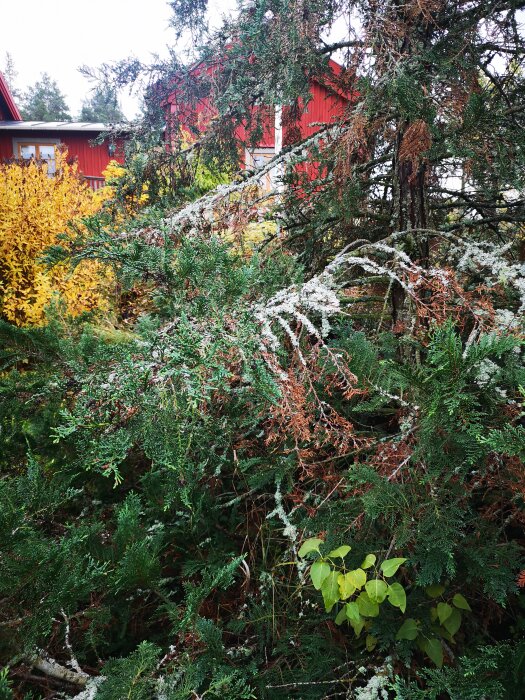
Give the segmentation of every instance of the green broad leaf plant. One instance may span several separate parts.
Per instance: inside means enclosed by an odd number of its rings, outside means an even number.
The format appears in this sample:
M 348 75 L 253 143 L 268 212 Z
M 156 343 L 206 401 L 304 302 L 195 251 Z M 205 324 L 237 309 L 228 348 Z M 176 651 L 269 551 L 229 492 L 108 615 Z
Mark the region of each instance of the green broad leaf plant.
M 416 644 L 435 664 L 439 669 L 443 664 L 443 641 L 451 644 L 455 641 L 454 637 L 460 628 L 462 623 L 464 613 L 473 611 L 466 599 L 461 593 L 449 594 L 444 584 L 435 584 L 425 588 L 426 596 L 437 603 L 430 608 L 430 629 L 424 632 L 419 630 L 415 638 Z M 399 629 L 396 639 L 406 638 Z
M 407 597 L 405 589 L 399 582 L 391 580 L 407 560 L 402 557 L 385 559 L 378 565 L 376 554 L 367 554 L 358 568 L 348 569 L 344 559 L 351 550 L 350 545 L 341 545 L 324 556 L 319 548 L 324 542 L 319 538 L 310 538 L 303 542 L 298 553 L 301 559 L 313 554 L 317 556 L 310 566 L 309 575 L 314 588 L 321 592 L 326 612 L 330 614 L 337 605 L 335 624 L 348 623 L 354 631 L 356 638 L 360 637 L 363 631 L 367 632 L 365 644 L 367 650 L 372 652 L 378 640 L 368 632 L 372 625 L 372 620 L 380 615 L 381 605 L 386 601 L 404 614 L 407 606 Z M 471 612 L 471 606 L 461 593 L 448 594 L 444 584 L 435 584 L 425 588 L 425 594 L 433 603 L 430 608 L 427 625 L 420 619 L 410 617 L 404 620 L 396 635 L 396 640 L 413 642 L 438 668 L 442 668 L 444 657 L 443 642 L 454 643 L 454 636 L 460 629 L 465 612 Z
M 434 584 L 425 588 L 425 595 L 434 602 L 429 612 L 429 624 L 424 625 L 420 619 L 407 618 L 396 634 L 396 640 L 414 641 L 419 648 L 438 668 L 442 668 L 444 655 L 443 648 L 443 641 L 453 644 L 455 640 L 454 636 L 460 629 L 465 612 L 471 612 L 471 608 L 465 597 L 461 593 L 448 594 L 444 584 Z
M 322 555 L 320 549 L 323 540 L 315 537 L 304 541 L 298 553 L 301 559 L 313 553 L 317 557 L 310 567 L 309 575 L 315 589 L 321 592 L 326 612 L 331 612 L 338 605 L 335 622 L 339 625 L 346 621 L 353 629 L 356 637 L 360 637 L 361 633 L 370 629 L 373 619 L 380 614 L 380 607 L 385 601 L 405 614 L 406 606 L 406 591 L 399 582 L 391 580 L 407 558 L 398 558 L 386 559 L 378 565 L 376 554 L 367 554 L 360 566 L 350 570 L 345 563 L 345 558 L 351 550 L 350 545 L 342 545 L 332 550 L 326 555 Z M 378 641 L 370 634 L 366 636 L 366 647 L 370 652 Z

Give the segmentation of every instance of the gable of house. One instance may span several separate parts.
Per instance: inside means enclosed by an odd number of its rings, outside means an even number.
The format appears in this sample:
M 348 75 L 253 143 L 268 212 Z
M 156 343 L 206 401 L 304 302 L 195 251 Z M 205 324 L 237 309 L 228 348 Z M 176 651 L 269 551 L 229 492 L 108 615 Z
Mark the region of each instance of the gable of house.
M 310 92 L 311 98 L 306 106 L 300 99 L 296 111 L 284 105 L 282 112 L 283 145 L 294 143 L 315 133 L 321 128 L 322 124 L 328 124 L 340 119 L 349 104 L 355 100 L 356 93 L 350 90 L 345 90 L 340 87 L 337 81 L 344 69 L 331 58 L 327 67 L 326 77 L 310 79 Z M 199 133 L 204 133 L 210 122 L 216 115 L 216 111 L 209 97 L 204 97 L 197 100 L 195 104 L 190 106 L 185 99 L 184 92 L 175 87 L 164 101 L 168 132 L 171 128 L 170 116 L 176 117 L 176 122 L 195 137 Z M 264 112 L 262 120 L 262 133 L 258 148 L 275 148 L 275 112 L 273 107 L 261 106 L 254 109 Z M 191 76 L 198 81 L 201 74 L 211 78 L 216 71 L 221 69 L 216 65 L 206 65 L 201 61 L 190 70 Z M 240 125 L 235 133 L 241 142 L 247 140 L 246 126 Z
M 11 121 L 19 121 L 23 119 L 16 105 L 4 75 L 0 71 L 0 120 Z
M 345 69 L 330 58 L 325 76 L 310 79 L 310 99 L 306 105 L 301 99 L 294 107 L 284 105 L 278 108 L 263 105 L 252 108 L 257 111 L 261 122 L 261 133 L 258 143 L 254 146 L 248 146 L 248 130 L 246 124 L 239 125 L 235 131 L 238 142 L 247 144 L 240 158 L 241 167 L 255 168 L 263 165 L 281 151 L 283 147 L 297 143 L 319 131 L 323 126 L 336 122 L 343 117 L 349 106 L 355 101 L 357 94 L 354 90 L 346 90 L 340 86 L 339 79 Z M 174 125 L 186 131 L 192 140 L 205 132 L 211 122 L 216 116 L 216 110 L 210 98 L 206 96 L 196 100 L 195 105 L 189 105 L 185 99 L 184 91 L 174 87 L 170 94 L 163 101 L 167 123 L 166 136 L 167 145 L 176 140 L 173 133 Z M 213 77 L 214 72 L 221 69 L 217 64 L 206 64 L 201 61 L 190 69 L 190 76 L 197 82 L 201 76 Z M 310 174 L 314 178 L 314 168 Z
M 239 153 L 241 168 L 259 168 L 269 161 L 285 147 L 298 143 L 316 133 L 326 125 L 334 124 L 342 118 L 358 97 L 354 88 L 343 88 L 344 82 L 353 83 L 344 73 L 344 68 L 330 58 L 325 75 L 310 79 L 310 100 L 306 103 L 300 98 L 295 106 L 288 105 L 274 106 L 260 105 L 252 108 L 260 120 L 260 136 L 256 145 L 250 144 L 247 124 L 240 124 L 234 132 L 240 144 L 244 144 L 244 152 Z M 162 101 L 166 117 L 166 142 L 168 147 L 178 139 L 173 133 L 174 128 L 182 128 L 192 140 L 197 139 L 199 134 L 203 134 L 216 116 L 217 112 L 210 98 L 206 96 L 196 100 L 196 104 L 190 106 L 185 99 L 184 91 L 174 87 L 170 94 Z M 190 76 L 198 83 L 200 76 L 213 77 L 214 72 L 220 70 L 220 66 L 201 61 L 190 69 Z M 279 187 L 280 169 L 276 168 L 266 173 L 261 183 L 263 190 L 272 190 L 275 186 Z M 311 180 L 319 176 L 318 163 L 297 164 L 296 169 Z

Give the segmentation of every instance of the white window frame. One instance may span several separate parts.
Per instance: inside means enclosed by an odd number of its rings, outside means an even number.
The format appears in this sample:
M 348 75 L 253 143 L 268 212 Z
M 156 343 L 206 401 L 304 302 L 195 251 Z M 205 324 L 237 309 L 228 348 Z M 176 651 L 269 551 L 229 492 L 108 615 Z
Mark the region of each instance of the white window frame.
M 246 149 L 245 156 L 246 167 L 255 170 L 257 166 L 255 164 L 255 158 L 260 155 L 263 156 L 269 156 L 264 160 L 271 160 L 275 155 L 275 147 L 256 147 L 251 149 Z M 264 191 L 271 191 L 274 187 L 274 174 L 273 169 L 271 171 L 267 172 L 261 180 L 261 186 Z

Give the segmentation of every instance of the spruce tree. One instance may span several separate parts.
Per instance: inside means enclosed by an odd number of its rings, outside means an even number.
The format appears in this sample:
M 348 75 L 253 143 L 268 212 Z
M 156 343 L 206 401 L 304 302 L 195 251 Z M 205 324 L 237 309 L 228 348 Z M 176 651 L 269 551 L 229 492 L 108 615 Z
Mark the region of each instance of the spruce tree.
M 124 116 L 120 108 L 115 90 L 108 86 L 103 85 L 94 89 L 93 94 L 86 100 L 83 103 L 79 118 L 80 121 L 91 122 L 101 122 L 105 124 L 123 122 Z
M 56 81 L 52 80 L 48 74 L 44 72 L 36 83 L 27 90 L 23 96 L 20 107 L 24 120 L 47 121 L 70 121 L 71 118 L 65 97 L 58 87 Z
M 9 87 L 10 91 L 14 98 L 18 99 L 21 96 L 16 86 L 17 76 L 18 78 L 18 72 L 15 66 L 14 60 L 10 52 L 6 51 L 5 56 L 5 61 L 3 71 L 3 73 Z

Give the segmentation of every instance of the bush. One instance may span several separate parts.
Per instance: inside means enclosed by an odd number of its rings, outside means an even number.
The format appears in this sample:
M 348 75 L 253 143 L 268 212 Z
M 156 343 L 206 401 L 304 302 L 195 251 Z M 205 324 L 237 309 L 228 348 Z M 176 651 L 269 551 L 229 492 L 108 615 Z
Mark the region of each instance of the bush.
M 97 263 L 92 261 L 80 265 L 72 272 L 66 264 L 60 264 L 49 270 L 39 259 L 46 247 L 55 243 L 71 222 L 80 227 L 82 218 L 94 214 L 100 206 L 93 193 L 83 181 L 75 164 L 68 164 L 65 152 L 57 157 L 57 176 L 48 178 L 46 165 L 34 162 L 0 165 L 0 316 L 18 325 L 41 324 L 45 317 L 45 311 L 55 296 L 60 296 L 65 303 L 68 313 L 74 316 L 95 309 L 105 310 L 109 309 L 108 294 L 113 277 Z

